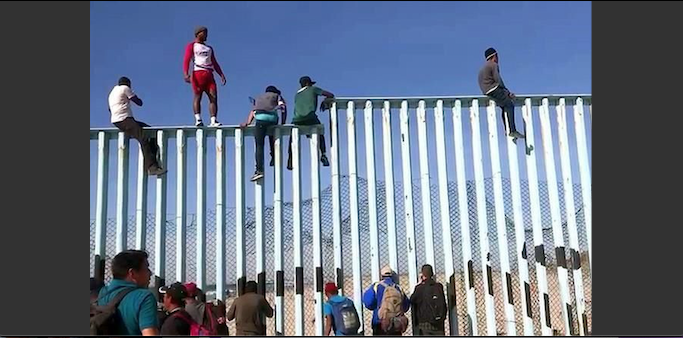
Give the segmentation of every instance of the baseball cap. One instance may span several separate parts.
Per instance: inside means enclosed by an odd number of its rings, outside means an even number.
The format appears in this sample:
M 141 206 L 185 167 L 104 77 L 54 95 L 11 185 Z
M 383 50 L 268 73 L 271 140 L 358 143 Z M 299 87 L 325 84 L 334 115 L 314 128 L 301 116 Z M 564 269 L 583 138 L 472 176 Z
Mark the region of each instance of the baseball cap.
M 189 282 L 185 284 L 184 283 L 185 290 L 186 288 L 187 297 L 195 297 L 197 293 L 197 285 L 193 282 Z
M 178 302 L 182 301 L 183 299 L 187 297 L 187 291 L 184 285 L 178 282 L 177 282 L 168 286 L 164 286 L 160 287 L 159 292 L 161 294 L 167 294 L 174 300 Z
M 299 81 L 301 86 L 310 85 L 308 84 L 312 85 L 316 83 L 315 81 L 311 81 L 313 80 L 308 76 L 302 76 Z
M 327 282 L 324 287 L 324 291 L 327 293 L 333 293 L 337 292 L 338 289 L 334 282 Z
M 392 276 L 394 272 L 391 268 L 390 266 L 386 266 L 381 269 L 381 276 L 383 277 L 387 277 Z
M 208 29 L 204 26 L 200 26 L 196 27 L 194 33 L 196 37 L 200 32 L 204 31 L 208 31 Z
M 485 59 L 487 60 L 496 54 L 497 54 L 497 51 L 495 49 L 491 47 L 486 50 L 484 54 L 485 54 Z

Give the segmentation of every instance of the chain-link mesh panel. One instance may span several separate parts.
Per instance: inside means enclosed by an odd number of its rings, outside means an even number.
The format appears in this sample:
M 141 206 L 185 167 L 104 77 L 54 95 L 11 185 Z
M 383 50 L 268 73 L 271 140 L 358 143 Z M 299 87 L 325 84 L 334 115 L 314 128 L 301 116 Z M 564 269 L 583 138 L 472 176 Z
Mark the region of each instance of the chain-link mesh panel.
M 471 249 L 474 266 L 474 281 L 477 309 L 477 324 L 480 333 L 485 333 L 484 274 L 482 273 L 476 198 L 477 193 L 474 182 L 468 181 L 465 187 L 459 187 L 453 181 L 448 184 L 449 209 L 452 251 L 455 274 L 458 327 L 460 335 L 468 331 L 460 223 L 463 218 L 459 213 L 457 192 L 459 188 L 467 189 Z M 563 304 L 560 299 L 548 190 L 546 182 L 539 182 L 541 221 L 546 254 L 552 328 L 564 335 L 561 314 Z M 284 311 L 285 335 L 295 334 L 295 277 L 292 212 L 292 203 L 284 202 L 282 206 L 283 265 L 285 284 Z M 301 203 L 304 280 L 304 302 L 305 334 L 310 335 L 315 332 L 315 319 L 312 211 L 311 199 Z M 486 210 L 495 300 L 496 327 L 499 334 L 506 330 L 502 290 L 504 286 L 500 268 L 500 254 L 493 200 L 492 179 L 485 179 Z M 523 313 L 519 283 L 516 238 L 509 179 L 504 178 L 502 183 L 508 242 L 508 253 L 513 284 L 512 291 L 515 304 L 515 323 L 517 333 L 521 333 Z M 340 183 L 342 254 L 344 269 L 344 294 L 353 297 L 353 260 L 348 176 L 341 176 Z M 334 281 L 334 259 L 331 188 L 327 187 L 321 194 L 321 236 L 323 277 L 325 281 Z M 591 277 L 587 257 L 587 241 L 580 185 L 573 188 L 580 249 L 588 332 L 592 326 L 591 295 Z M 409 294 L 408 259 L 402 183 L 395 182 L 396 231 L 399 281 L 402 289 Z M 236 267 L 235 209 L 227 209 L 225 220 L 226 280 L 228 293 L 227 304 L 231 305 L 236 293 Z M 445 285 L 440 206 L 437 185 L 432 185 L 430 190 L 436 278 Z M 266 288 L 268 301 L 274 305 L 274 250 L 273 207 L 269 206 L 264 209 Z M 205 277 L 208 290 L 214 290 L 216 279 L 216 211 L 208 210 L 206 216 Z M 367 180 L 358 178 L 360 243 L 361 257 L 370 257 L 370 245 Z M 255 210 L 248 207 L 245 211 L 244 245 L 248 280 L 256 280 Z M 385 183 L 377 181 L 378 246 L 381 266 L 389 262 L 386 214 Z M 416 180 L 412 183 L 416 250 L 418 269 L 425 261 L 423 218 L 420 181 Z M 165 251 L 166 263 L 165 277 L 168 284 L 176 280 L 176 215 L 167 214 Z M 195 280 L 196 274 L 196 215 L 186 215 L 186 281 Z M 529 269 L 534 334 L 540 335 L 539 301 L 533 254 L 520 268 Z M 521 185 L 526 252 L 533 252 L 533 236 L 530 212 L 528 184 L 523 181 Z M 112 278 L 109 268 L 115 249 L 115 218 L 106 220 L 106 282 Z M 155 217 L 151 213 L 147 217 L 146 249 L 150 255 L 150 266 L 155 267 Z M 564 246 L 569 247 L 563 186 L 558 184 L 559 200 Z M 372 285 L 372 268 L 370 259 L 361 258 L 362 290 Z M 573 331 L 578 333 L 578 321 L 582 317 L 576 311 L 573 274 L 569 273 L 569 286 L 574 312 Z M 135 248 L 135 216 L 128 218 L 127 248 Z M 94 273 L 95 220 L 90 221 L 91 277 Z M 366 335 L 371 335 L 371 311 L 363 309 Z M 274 319 L 267 319 L 268 335 L 274 335 Z M 234 323 L 230 323 L 230 331 L 235 334 Z M 406 334 L 413 334 L 411 327 Z

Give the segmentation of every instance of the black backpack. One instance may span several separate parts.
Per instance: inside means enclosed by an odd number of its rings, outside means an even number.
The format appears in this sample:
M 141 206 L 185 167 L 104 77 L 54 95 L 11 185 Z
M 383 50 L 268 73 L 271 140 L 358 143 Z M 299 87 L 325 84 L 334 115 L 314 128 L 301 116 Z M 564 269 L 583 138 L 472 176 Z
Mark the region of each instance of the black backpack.
M 96 300 L 90 304 L 90 335 L 103 335 L 107 336 L 120 334 L 123 324 L 119 315 L 117 315 L 117 308 L 125 296 L 136 288 L 127 288 L 118 292 L 116 296 L 106 305 L 102 306 L 98 305 Z
M 423 314 L 424 319 L 428 319 L 431 324 L 441 324 L 446 318 L 445 298 L 442 285 L 438 283 L 433 284 L 428 284 L 424 286 L 423 297 L 424 306 L 422 308 L 426 313 Z

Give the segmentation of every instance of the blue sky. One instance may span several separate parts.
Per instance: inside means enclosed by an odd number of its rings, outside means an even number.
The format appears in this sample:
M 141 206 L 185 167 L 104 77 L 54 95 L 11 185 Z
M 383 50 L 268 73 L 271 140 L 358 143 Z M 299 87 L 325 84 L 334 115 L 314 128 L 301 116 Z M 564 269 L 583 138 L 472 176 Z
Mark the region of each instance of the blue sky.
M 126 75 L 132 79 L 133 88 L 145 102 L 144 108 L 134 107 L 135 117 L 152 125 L 188 125 L 192 123 L 192 92 L 182 77 L 182 60 L 185 45 L 192 40 L 194 27 L 201 25 L 209 27 L 209 40 L 227 77 L 227 86 L 219 86 L 219 120 L 225 124 L 238 124 L 244 120 L 250 107 L 248 97 L 258 95 L 271 83 L 281 89 L 289 103 L 293 103 L 299 76 L 310 75 L 321 87 L 341 96 L 426 96 L 479 94 L 476 78 L 486 48 L 492 46 L 499 50 L 501 72 L 507 86 L 517 94 L 564 93 L 591 93 L 591 2 L 157 2 L 90 2 L 90 127 L 110 127 L 106 98 L 119 76 Z M 194 142 L 191 138 L 188 156 L 188 211 L 194 211 Z M 91 141 L 91 218 L 94 214 L 96 166 L 96 143 Z M 365 178 L 363 126 L 356 130 L 359 152 L 358 171 Z M 110 216 L 114 216 L 115 169 L 116 157 L 110 158 Z M 380 125 L 375 130 L 378 178 L 383 180 Z M 169 213 L 174 209 L 174 156 L 170 156 Z M 210 186 L 214 180 L 214 157 L 209 150 L 207 177 Z M 130 173 L 131 191 L 129 213 L 133 213 L 136 170 Z M 400 149 L 394 128 L 394 163 L 400 167 Z M 253 166 L 253 142 L 247 141 L 247 169 Z M 330 173 L 328 168 L 321 168 L 321 188 L 328 187 Z M 131 169 L 137 166 L 137 143 L 132 142 Z M 449 154 L 449 180 L 455 180 L 453 154 Z M 429 164 L 433 184 L 437 184 L 435 160 Z M 415 150 L 413 179 L 419 178 L 417 150 Z M 430 158 L 435 158 L 434 135 L 430 133 Z M 417 144 L 416 125 L 411 124 L 413 149 Z M 201 109 L 206 121 L 208 115 L 206 98 Z M 209 209 L 213 198 L 213 188 L 207 194 Z M 453 126 L 447 113 L 446 134 Z M 235 154 L 229 151 L 227 165 L 231 164 Z M 559 155 L 556 151 L 557 173 L 560 178 Z M 154 190 L 154 181 L 150 180 L 150 196 Z M 539 156 L 539 175 L 544 170 Z M 285 186 L 289 181 L 289 173 L 285 172 Z M 395 179 L 400 180 L 400 170 L 396 170 Z M 235 178 L 229 175 L 227 181 L 231 185 Z M 341 174 L 349 172 L 344 163 Z M 570 125 L 570 145 L 574 126 Z M 501 162 L 505 169 L 507 160 L 504 156 Z M 591 140 L 588 123 L 589 149 Z M 250 188 L 247 198 L 252 201 Z M 574 183 L 580 182 L 576 173 Z

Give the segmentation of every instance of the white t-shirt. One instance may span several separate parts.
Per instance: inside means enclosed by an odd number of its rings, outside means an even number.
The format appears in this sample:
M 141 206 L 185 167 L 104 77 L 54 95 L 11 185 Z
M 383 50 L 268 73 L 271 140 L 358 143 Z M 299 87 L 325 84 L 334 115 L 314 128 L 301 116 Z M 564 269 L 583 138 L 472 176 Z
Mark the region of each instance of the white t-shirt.
M 194 63 L 194 71 L 202 70 L 206 70 L 213 71 L 212 55 L 213 49 L 209 46 L 204 44 L 198 43 L 193 43 Z
M 108 98 L 109 107 L 111 114 L 111 123 L 114 123 L 122 121 L 128 117 L 133 117 L 132 109 L 131 108 L 130 99 L 136 95 L 128 86 L 124 85 L 116 85 L 112 90 Z

